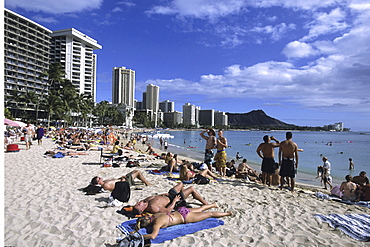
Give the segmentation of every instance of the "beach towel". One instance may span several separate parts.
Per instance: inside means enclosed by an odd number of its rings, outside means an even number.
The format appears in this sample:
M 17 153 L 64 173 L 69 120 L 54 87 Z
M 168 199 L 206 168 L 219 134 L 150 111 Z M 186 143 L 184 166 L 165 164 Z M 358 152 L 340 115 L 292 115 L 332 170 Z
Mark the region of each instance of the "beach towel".
M 180 181 L 180 179 L 176 177 L 167 177 L 166 179 L 173 181 Z M 182 183 L 187 184 L 192 184 L 194 180 L 195 179 L 191 179 L 187 181 L 181 181 Z
M 209 218 L 207 219 L 196 223 L 192 223 L 176 225 L 165 228 L 161 228 L 159 234 L 155 239 L 150 242 L 153 244 L 162 243 L 169 240 L 185 235 L 194 233 L 201 230 L 213 228 L 225 224 L 222 220 L 214 218 Z M 116 226 L 119 229 L 124 233 L 126 229 L 129 232 L 134 231 L 136 222 L 135 218 L 134 220 L 130 220 L 122 223 Z M 138 231 L 143 235 L 148 234 L 147 230 L 144 228 Z
M 335 196 L 331 196 L 327 194 L 321 192 L 317 192 L 316 191 L 315 196 L 321 199 L 335 200 L 336 201 L 350 205 L 354 205 L 364 207 L 370 208 L 370 201 L 361 201 L 355 202 L 342 200 L 342 199 Z
M 53 158 L 63 158 L 66 156 L 61 152 L 57 152 L 56 154 L 51 157 Z
M 164 175 L 169 173 L 168 171 L 154 170 L 149 170 L 148 173 L 155 175 Z M 178 178 L 180 173 L 178 172 L 177 172 L 172 172 L 172 176 L 177 176 Z
M 158 170 L 149 170 L 148 173 L 155 175 L 163 175 L 169 173 L 164 171 Z
M 346 234 L 354 239 L 361 241 L 370 241 L 370 215 L 362 214 L 349 214 L 345 215 L 343 214 L 330 214 L 326 216 L 324 215 L 316 214 L 314 216 L 324 222 L 328 223 L 332 228 L 337 228 Z

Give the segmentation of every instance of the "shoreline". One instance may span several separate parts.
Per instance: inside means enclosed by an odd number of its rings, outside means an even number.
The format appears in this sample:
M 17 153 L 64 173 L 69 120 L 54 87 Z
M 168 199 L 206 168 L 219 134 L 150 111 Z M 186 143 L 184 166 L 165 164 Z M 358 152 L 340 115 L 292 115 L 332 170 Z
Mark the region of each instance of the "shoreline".
M 310 174 L 306 174 L 303 172 L 299 172 L 297 176 L 295 181 L 297 189 L 299 187 L 303 187 L 307 189 L 309 189 L 313 191 L 320 191 L 327 194 L 330 194 L 330 190 L 326 190 L 321 187 L 324 185 L 320 185 L 320 184 L 320 180 L 316 180 L 311 178 Z M 187 160 L 191 162 L 203 163 L 203 159 L 198 159 L 193 157 L 181 154 L 178 154 L 179 160 Z M 261 170 L 261 165 L 250 162 L 246 163 L 259 173 L 261 173 L 260 168 Z M 157 154 L 165 153 L 165 151 L 152 146 L 154 146 L 155 145 L 151 145 Z M 152 144 L 153 139 L 148 142 Z M 315 185 L 314 182 L 317 182 L 319 185 Z M 142 144 L 138 144 L 143 147 Z M 227 179 L 231 177 L 229 177 L 224 178 Z M 172 152 L 175 153 L 177 152 Z

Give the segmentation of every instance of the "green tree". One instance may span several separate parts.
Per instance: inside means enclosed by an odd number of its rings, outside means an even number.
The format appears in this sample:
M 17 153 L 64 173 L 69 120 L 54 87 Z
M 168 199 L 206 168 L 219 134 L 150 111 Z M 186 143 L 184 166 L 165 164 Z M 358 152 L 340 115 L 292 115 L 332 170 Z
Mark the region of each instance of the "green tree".
M 97 121 L 99 125 L 103 125 L 107 124 L 106 121 L 107 115 L 109 108 L 109 102 L 107 101 L 102 101 L 98 103 L 97 104 L 94 110 L 94 113 L 97 117 L 98 118 Z
M 59 96 L 52 92 L 45 98 L 45 104 L 44 106 L 48 113 L 48 128 L 49 130 L 51 120 L 53 115 L 54 114 L 55 114 L 60 118 L 61 115 L 64 110 L 63 106 L 63 102 Z
M 15 90 L 11 90 L 9 95 L 6 96 L 6 101 L 7 107 L 11 109 L 15 109 L 14 112 L 14 117 L 16 118 L 18 115 L 19 104 L 22 100 L 22 94 L 19 92 Z

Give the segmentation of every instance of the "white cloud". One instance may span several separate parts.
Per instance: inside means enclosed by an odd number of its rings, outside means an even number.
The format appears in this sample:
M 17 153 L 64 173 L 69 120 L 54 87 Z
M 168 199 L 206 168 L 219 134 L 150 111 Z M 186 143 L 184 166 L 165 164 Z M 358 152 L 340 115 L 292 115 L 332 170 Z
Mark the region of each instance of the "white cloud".
M 221 0 L 189 0 L 185 1 L 181 0 L 174 0 L 165 6 L 155 6 L 150 10 L 146 13 L 153 14 L 165 14 L 163 15 L 175 14 L 180 16 L 187 17 L 205 19 L 214 19 L 232 14 L 238 13 L 240 11 L 246 6 L 246 2 L 242 0 L 231 0 L 227 1 Z
M 80 12 L 86 10 L 99 9 L 102 4 L 103 0 L 65 0 L 61 1 L 41 0 L 34 1 L 24 0 L 6 0 L 6 6 L 9 7 L 16 8 L 20 7 L 28 11 L 42 12 L 54 14 L 66 13 L 75 12 Z
M 314 15 L 314 20 L 307 24 L 306 26 L 309 30 L 309 34 L 300 40 L 305 41 L 310 40 L 319 36 L 337 32 L 345 30 L 348 26 L 348 25 L 345 21 L 346 16 L 345 13 L 338 8 L 337 8 L 328 13 L 322 13 L 324 12 L 316 13 Z
M 37 22 L 42 23 L 58 23 L 58 22 L 55 18 L 51 17 L 46 17 L 46 18 L 39 15 L 35 15 L 37 16 L 34 16 L 31 18 Z
M 136 6 L 136 4 L 132 2 L 128 1 L 121 1 L 123 2 L 119 2 L 116 4 L 121 4 L 127 6 L 128 7 L 132 7 Z
M 122 12 L 122 9 L 118 7 L 116 7 L 111 11 L 114 12 Z
M 317 54 L 317 51 L 310 45 L 309 44 L 297 41 L 293 41 L 293 42 L 288 43 L 285 47 L 282 52 L 286 57 L 291 58 L 299 58 L 308 57 Z
M 275 41 L 277 41 L 281 39 L 285 34 L 289 32 L 289 30 L 293 30 L 297 27 L 296 26 L 295 24 L 290 24 L 288 25 L 284 23 L 282 23 L 275 26 L 270 25 L 262 27 L 254 27 L 251 31 L 259 33 L 262 33 L 271 34 L 271 39 Z

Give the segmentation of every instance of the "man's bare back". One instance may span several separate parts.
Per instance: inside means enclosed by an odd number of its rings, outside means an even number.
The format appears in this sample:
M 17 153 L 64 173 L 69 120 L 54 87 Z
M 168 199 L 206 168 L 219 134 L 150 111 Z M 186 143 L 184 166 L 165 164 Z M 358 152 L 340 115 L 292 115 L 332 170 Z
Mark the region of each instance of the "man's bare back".
M 280 143 L 280 149 L 282 156 L 282 158 L 294 158 L 297 151 L 298 151 L 298 147 L 296 143 L 291 140 L 286 140 Z M 298 154 L 296 157 L 296 162 L 298 162 Z
M 261 143 L 258 148 L 257 150 L 257 154 L 260 151 L 264 155 L 260 158 L 274 158 L 274 147 L 278 146 L 274 143 Z
M 265 142 L 260 144 L 257 149 L 256 151 L 261 158 L 270 158 L 274 159 L 274 148 L 278 147 L 280 146 L 280 142 L 274 137 L 273 136 L 269 137 L 267 135 L 263 137 Z M 270 143 L 270 140 L 273 140 L 277 143 Z

